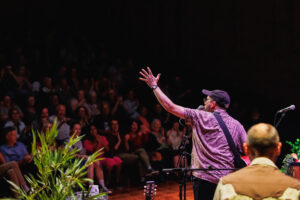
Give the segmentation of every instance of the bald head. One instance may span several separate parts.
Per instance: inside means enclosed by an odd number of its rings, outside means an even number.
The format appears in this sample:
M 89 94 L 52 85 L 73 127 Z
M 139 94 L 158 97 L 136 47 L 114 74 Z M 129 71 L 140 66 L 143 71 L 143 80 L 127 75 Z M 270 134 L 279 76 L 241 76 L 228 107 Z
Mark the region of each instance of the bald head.
M 274 156 L 278 156 L 280 154 L 281 144 L 279 140 L 279 136 L 277 131 L 274 126 L 264 123 L 260 123 L 251 127 L 248 131 L 247 144 L 249 153 L 252 154 L 253 157 L 264 156 L 274 159 Z

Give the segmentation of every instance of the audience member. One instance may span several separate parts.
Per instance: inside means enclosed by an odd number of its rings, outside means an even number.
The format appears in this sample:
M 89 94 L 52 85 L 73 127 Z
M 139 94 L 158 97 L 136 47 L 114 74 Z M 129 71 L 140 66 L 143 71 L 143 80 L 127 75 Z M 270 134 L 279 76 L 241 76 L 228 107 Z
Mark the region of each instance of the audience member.
M 145 127 L 148 133 L 149 131 L 150 133 L 150 125 L 148 115 L 147 117 L 148 112 L 148 108 L 145 106 L 141 106 L 139 110 L 140 110 L 139 113 L 138 119 Z
M 33 173 L 35 169 L 34 168 L 32 156 L 29 154 L 25 146 L 22 142 L 18 142 L 17 139 L 17 130 L 13 127 L 8 127 L 4 128 L 3 133 L 5 137 L 6 142 L 4 145 L 0 145 L 0 151 L 4 158 L 4 163 L 10 162 L 11 161 L 17 161 L 23 173 L 27 174 L 29 172 Z
M 87 138 L 84 142 L 84 147 L 89 155 L 95 152 L 100 149 L 103 149 L 103 153 L 101 156 L 102 160 L 100 161 L 102 166 L 106 169 L 107 173 L 104 175 L 106 175 L 107 185 L 108 185 L 112 182 L 111 177 L 114 167 L 116 167 L 116 169 L 117 173 L 119 172 L 122 165 L 122 160 L 118 157 L 115 156 L 111 158 L 107 157 L 105 153 L 110 151 L 109 150 L 109 144 L 105 136 L 98 135 L 98 131 L 95 125 L 91 125 L 89 134 Z M 115 177 L 117 181 L 118 181 L 120 177 Z M 115 174 L 117 176 L 120 174 Z
M 28 71 L 24 65 L 21 65 L 18 69 L 16 75 L 9 67 L 9 74 L 13 77 L 17 84 L 17 93 L 22 96 L 22 95 L 26 95 L 25 96 L 29 94 L 32 88 L 32 85 L 29 80 Z
M 101 105 L 101 114 L 94 117 L 94 123 L 99 131 L 100 134 L 103 134 L 108 133 L 109 129 L 109 124 L 112 118 L 110 107 L 109 103 L 107 101 L 103 101 Z
M 95 91 L 91 91 L 89 95 L 89 100 L 90 100 L 88 105 L 89 109 L 91 112 L 91 117 L 93 118 L 95 116 L 100 114 L 100 110 L 99 105 L 97 93 Z
M 0 166 L 0 179 L 5 178 L 5 181 L 9 180 L 21 188 L 25 192 L 29 192 L 30 189 L 28 187 L 20 170 L 18 163 L 14 161 L 10 161 L 12 162 L 1 163 Z M 13 196 L 16 198 L 20 195 L 12 190 Z M 0 160 L 2 160 L 1 157 L 3 158 L 2 154 L 0 152 Z M 4 192 L 3 189 L 1 193 Z
M 87 101 L 86 99 L 84 90 L 78 90 L 77 93 L 78 106 L 84 106 L 87 110 L 88 108 L 87 112 L 88 110 L 88 115 L 90 115 L 91 111 L 89 109 L 89 105 L 88 107 Z
M 78 108 L 77 106 L 76 112 L 77 116 L 76 117 L 76 122 L 77 120 L 80 125 L 81 125 L 83 133 L 84 132 L 88 132 L 90 123 L 91 123 L 89 114 L 88 109 L 84 106 L 79 106 Z
M 27 105 L 24 110 L 24 122 L 26 125 L 30 125 L 33 120 L 37 118 L 37 109 L 35 96 L 31 95 L 30 94 L 27 98 Z
M 139 115 L 138 112 L 139 102 L 138 98 L 135 97 L 135 93 L 134 90 L 129 90 L 128 93 L 127 98 L 124 100 L 123 105 L 124 103 L 124 107 L 126 111 L 130 118 L 131 119 L 137 119 Z
M 24 134 L 25 128 L 25 124 L 22 120 L 21 122 L 19 110 L 16 108 L 12 108 L 9 112 L 9 121 L 6 122 L 4 126 L 5 127 L 15 127 L 17 131 L 17 137 L 19 138 Z
M 50 122 L 49 119 L 49 115 L 48 108 L 44 107 L 41 111 L 40 114 L 39 118 L 38 118 L 34 120 L 33 121 L 31 125 L 32 130 L 36 132 L 34 133 L 41 132 L 43 129 L 43 127 L 47 127 Z
M 49 119 L 50 122 L 53 123 L 54 123 L 55 119 L 57 119 L 57 124 L 58 134 L 56 138 L 57 141 L 59 146 L 63 145 L 64 143 L 68 141 L 70 134 L 70 126 L 66 123 L 70 120 L 66 118 L 66 108 L 64 105 L 60 104 L 59 104 L 56 109 L 56 115 L 51 116 Z
M 170 114 L 169 116 L 169 112 L 168 114 L 159 103 L 156 103 L 154 106 L 153 113 L 152 111 L 150 119 L 152 123 L 153 122 L 155 118 L 156 119 L 160 120 L 161 123 L 164 128 L 165 128 L 165 127 L 169 120 Z
M 180 150 L 180 146 L 182 145 L 183 137 L 185 133 L 179 129 L 179 122 L 177 121 L 173 121 L 173 124 L 171 129 L 167 131 L 167 142 L 170 147 L 172 151 L 173 159 L 173 166 L 176 167 L 185 167 L 187 166 L 187 162 L 184 163 L 182 158 L 180 163 L 178 163 L 180 156 L 180 155 L 182 152 L 182 150 Z
M 19 106 L 18 106 L 13 102 L 12 101 L 10 96 L 9 95 L 5 95 L 3 99 L 3 103 L 0 106 L 0 116 L 2 123 L 4 123 L 9 120 L 9 111 L 13 108 L 17 109 L 19 112 L 21 118 L 23 117 L 23 113 Z
M 101 164 L 100 161 L 97 161 L 89 165 L 87 170 L 88 170 L 87 176 L 92 180 L 94 180 L 94 172 L 100 186 L 106 192 L 110 194 L 111 192 L 105 185 L 104 180 L 103 169 Z M 87 153 L 86 155 L 86 150 L 81 140 L 74 144 L 72 148 L 75 148 L 79 150 L 76 154 L 76 157 L 82 158 L 84 159 L 82 164 L 84 164 L 88 158 Z M 82 129 L 80 123 L 75 122 L 72 126 L 72 135 L 73 133 L 75 138 L 81 135 Z M 90 182 L 89 182 L 90 185 L 94 183 Z
M 214 200 L 229 199 L 280 199 L 284 200 L 295 199 L 300 199 L 300 181 L 294 178 L 285 175 L 276 167 L 275 162 L 281 151 L 282 144 L 281 144 L 277 130 L 270 124 L 261 123 L 253 126 L 248 130 L 247 142 L 243 144 L 245 152 L 250 158 L 251 162 L 250 166 L 248 166 L 231 174 L 222 177 L 219 182 L 215 192 Z

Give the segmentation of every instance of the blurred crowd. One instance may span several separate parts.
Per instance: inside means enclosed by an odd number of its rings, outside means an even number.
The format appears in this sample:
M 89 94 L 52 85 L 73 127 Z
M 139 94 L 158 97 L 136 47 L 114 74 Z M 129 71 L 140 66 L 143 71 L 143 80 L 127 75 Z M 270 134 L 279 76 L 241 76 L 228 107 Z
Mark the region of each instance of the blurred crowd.
M 84 139 L 74 146 L 80 150 L 77 157 L 85 157 L 103 147 L 104 149 L 103 159 L 89 167 L 88 176 L 101 186 L 104 191 L 111 193 L 111 188 L 119 188 L 130 182 L 134 176 L 137 182 L 143 183 L 148 175 L 163 168 L 188 166 L 189 160 L 179 159 L 183 151 L 191 152 L 191 137 L 192 129 L 189 121 L 181 121 L 177 118 L 168 114 L 152 96 L 151 91 L 143 85 L 140 86 L 137 77 L 140 68 L 130 56 L 124 56 L 114 55 L 114 49 L 107 48 L 104 41 L 90 40 L 87 34 L 79 32 L 64 34 L 51 31 L 46 34 L 38 34 L 33 31 L 28 31 L 20 38 L 16 35 L 12 35 L 2 31 L 0 39 L 3 45 L 0 50 L 0 124 L 1 132 L 0 161 L 2 165 L 12 162 L 17 162 L 23 174 L 36 172 L 31 156 L 32 130 L 45 133 L 47 129 L 51 128 L 55 119 L 57 119 L 58 133 L 56 140 L 58 146 L 64 145 L 72 134 L 84 135 Z M 161 88 L 177 103 L 186 105 L 192 102 L 192 89 L 184 85 L 184 78 L 179 75 L 173 75 L 169 80 L 161 83 Z M 248 127 L 260 120 L 260 114 L 257 109 L 253 109 L 246 126 Z M 233 104 L 232 113 L 240 113 L 238 104 Z

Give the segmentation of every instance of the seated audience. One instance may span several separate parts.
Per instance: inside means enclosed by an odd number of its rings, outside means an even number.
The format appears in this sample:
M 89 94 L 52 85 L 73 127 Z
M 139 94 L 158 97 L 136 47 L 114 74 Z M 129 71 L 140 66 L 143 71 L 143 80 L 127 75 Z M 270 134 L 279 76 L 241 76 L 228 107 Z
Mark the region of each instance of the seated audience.
M 66 108 L 64 105 L 60 104 L 59 104 L 56 109 L 56 115 L 51 116 L 49 120 L 51 123 L 55 123 L 54 122 L 57 117 L 57 122 L 58 136 L 57 134 L 56 140 L 59 146 L 63 145 L 64 143 L 68 141 L 70 134 L 70 126 L 66 123 L 70 120 L 66 118 Z
M 100 161 L 96 161 L 89 166 L 87 170 L 88 170 L 87 176 L 92 180 L 94 180 L 94 172 L 100 186 L 106 192 L 110 194 L 112 192 L 105 186 L 104 179 L 103 170 Z M 88 157 L 86 153 L 86 149 L 85 149 L 83 144 L 81 140 L 74 144 L 72 148 L 75 148 L 79 150 L 76 154 L 76 157 L 80 158 L 84 158 L 84 163 L 88 158 Z M 81 129 L 82 131 L 81 125 L 77 122 L 72 125 L 72 134 L 74 134 L 75 138 L 81 135 Z M 91 185 L 94 183 L 90 182 L 88 183 Z
M 9 112 L 9 121 L 6 122 L 4 126 L 5 127 L 15 127 L 17 132 L 17 136 L 18 138 L 22 136 L 25 130 L 25 124 L 22 120 L 21 122 L 19 110 L 16 108 L 12 108 Z
M 84 106 L 79 106 L 78 108 L 77 106 L 76 112 L 77 116 L 75 117 L 77 118 L 76 121 L 80 123 L 83 132 L 88 132 L 90 123 L 91 123 L 89 114 L 88 109 Z
M 107 173 L 105 174 L 107 179 L 107 184 L 108 186 L 111 182 L 111 175 L 114 168 L 115 167 L 117 172 L 121 170 L 120 169 L 122 165 L 122 160 L 118 157 L 114 156 L 110 158 L 111 157 L 107 157 L 105 153 L 110 151 L 109 150 L 109 144 L 105 137 L 98 134 L 98 131 L 95 125 L 91 125 L 89 134 L 87 138 L 84 142 L 84 147 L 89 155 L 95 152 L 100 149 L 103 149 L 104 154 L 100 155 L 102 159 L 103 160 L 100 160 L 102 166 L 106 169 Z M 120 177 L 116 177 L 117 181 Z
M 21 119 L 23 116 L 23 115 L 22 111 L 18 105 L 17 105 L 12 101 L 10 96 L 9 95 L 5 95 L 3 99 L 3 101 L 1 105 L 0 106 L 0 118 L 2 123 L 4 123 L 8 121 L 9 119 L 9 111 L 14 108 L 18 110 L 20 114 Z
M 150 153 L 152 162 L 153 161 L 160 161 L 157 163 L 160 168 L 172 167 L 172 156 L 166 140 L 164 128 L 163 128 L 160 120 L 158 119 L 154 119 L 151 124 L 151 132 L 148 136 L 148 141 L 146 145 L 145 143 L 145 147 L 146 151 Z
M 130 118 L 131 119 L 137 119 L 139 114 L 138 115 L 139 100 L 135 97 L 135 93 L 134 90 L 129 90 L 127 97 L 124 101 L 124 103 L 123 101 L 124 107 L 126 111 Z
M 49 115 L 48 108 L 45 107 L 41 110 L 39 118 L 34 120 L 33 121 L 31 124 L 31 128 L 36 132 L 34 133 L 41 132 L 43 128 L 43 127 L 47 127 L 48 126 L 46 125 L 50 123 L 49 119 Z
M 109 129 L 109 124 L 112 118 L 111 112 L 110 105 L 107 101 L 103 101 L 101 104 L 101 113 L 98 115 L 94 117 L 94 123 L 99 131 L 100 134 L 104 134 L 108 133 L 110 128 Z
M 180 156 L 183 150 L 180 150 L 180 147 L 182 144 L 184 133 L 184 131 L 181 131 L 179 128 L 179 122 L 177 121 L 173 121 L 172 127 L 171 129 L 167 131 L 167 141 L 172 151 L 173 157 L 173 166 L 176 167 L 183 167 L 187 166 L 187 160 L 184 161 L 186 161 L 185 164 L 183 159 L 181 159 L 179 164 L 178 162 L 180 157 Z M 185 141 L 186 144 L 189 141 Z
M 150 125 L 148 115 L 147 117 L 148 110 L 146 106 L 141 106 L 139 110 L 140 110 L 139 113 L 138 120 L 143 124 L 149 134 L 150 131 Z
M 28 95 L 27 101 L 27 105 L 24 110 L 24 121 L 27 126 L 30 125 L 33 120 L 37 118 L 38 111 L 37 110 L 36 101 L 35 96 L 31 95 L 29 97 Z
M 19 165 L 22 172 L 26 174 L 26 173 L 30 172 L 34 175 L 35 170 L 32 157 L 28 152 L 25 146 L 22 142 L 18 142 L 17 139 L 17 132 L 15 128 L 13 127 L 8 127 L 4 128 L 3 133 L 5 137 L 6 142 L 5 144 L 0 146 L 0 151 L 3 156 L 3 161 L 4 163 L 12 161 L 16 161 Z
M 125 137 L 121 137 L 118 120 L 114 119 L 111 122 L 111 126 L 110 133 L 106 136 L 111 146 L 114 146 L 115 150 L 115 154 L 122 159 L 123 163 L 123 166 L 134 165 L 138 164 L 139 173 L 139 177 L 141 182 L 145 182 L 145 177 L 147 173 L 152 171 L 152 167 L 151 167 L 149 158 L 147 152 L 142 148 L 131 148 L 128 142 L 125 138 L 126 134 Z M 129 138 L 127 135 L 127 139 L 129 140 Z M 136 129 L 138 128 L 134 128 L 132 129 Z

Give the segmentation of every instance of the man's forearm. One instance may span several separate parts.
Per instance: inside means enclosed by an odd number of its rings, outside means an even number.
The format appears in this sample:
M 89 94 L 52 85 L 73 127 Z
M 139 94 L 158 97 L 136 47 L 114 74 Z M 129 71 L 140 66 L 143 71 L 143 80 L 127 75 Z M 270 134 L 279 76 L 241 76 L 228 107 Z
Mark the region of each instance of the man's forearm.
M 167 112 L 170 112 L 172 107 L 173 104 L 174 106 L 174 104 L 164 93 L 158 86 L 155 90 L 154 88 L 154 91 L 153 91 L 156 97 L 159 102 L 164 108 Z
M 171 113 L 179 117 L 184 119 L 184 108 L 175 104 L 171 101 L 169 97 L 166 96 L 162 90 L 158 87 L 153 91 L 156 97 L 159 102 L 164 108 L 166 111 Z

